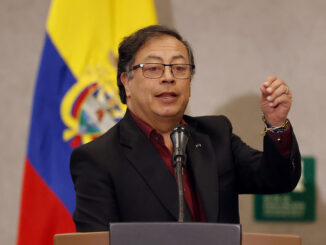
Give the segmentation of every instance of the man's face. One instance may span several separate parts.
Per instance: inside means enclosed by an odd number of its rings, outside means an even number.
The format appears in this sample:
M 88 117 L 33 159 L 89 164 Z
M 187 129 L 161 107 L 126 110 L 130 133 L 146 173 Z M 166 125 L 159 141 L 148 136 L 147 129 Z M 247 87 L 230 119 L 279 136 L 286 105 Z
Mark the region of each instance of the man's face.
M 152 79 L 144 77 L 142 72 L 142 68 L 139 68 L 133 71 L 133 77 L 129 79 L 124 72 L 121 79 L 125 87 L 127 98 L 127 105 L 130 110 L 147 123 L 151 123 L 164 118 L 171 118 L 181 119 L 188 103 L 190 95 L 190 79 L 177 79 L 173 77 L 170 67 L 166 66 L 164 73 L 161 78 Z M 133 66 L 144 63 L 185 64 L 189 64 L 189 59 L 187 50 L 183 43 L 171 36 L 164 35 L 149 39 L 137 52 Z

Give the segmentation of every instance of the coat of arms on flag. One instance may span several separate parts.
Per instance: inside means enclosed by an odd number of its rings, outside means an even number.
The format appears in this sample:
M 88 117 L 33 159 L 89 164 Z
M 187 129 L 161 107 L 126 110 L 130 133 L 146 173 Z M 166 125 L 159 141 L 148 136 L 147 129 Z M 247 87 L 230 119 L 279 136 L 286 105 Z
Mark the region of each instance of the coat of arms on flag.
M 103 67 L 99 66 L 93 69 L 89 67 L 76 83 L 70 88 L 64 97 L 61 104 L 61 117 L 67 128 L 63 131 L 63 138 L 66 142 L 70 140 L 70 146 L 75 147 L 88 142 L 99 136 L 110 128 L 123 117 L 125 110 L 125 106 L 121 103 L 117 91 L 115 91 L 116 83 L 110 76 L 110 72 Z

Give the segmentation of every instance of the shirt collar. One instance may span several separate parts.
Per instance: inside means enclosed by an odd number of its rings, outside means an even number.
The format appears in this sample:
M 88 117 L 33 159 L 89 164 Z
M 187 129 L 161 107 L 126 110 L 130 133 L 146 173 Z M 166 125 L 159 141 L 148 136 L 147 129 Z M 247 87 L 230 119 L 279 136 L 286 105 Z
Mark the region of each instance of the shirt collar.
M 142 130 L 146 137 L 150 139 L 151 134 L 154 132 L 157 132 L 155 133 L 160 134 L 148 124 L 142 120 L 136 115 L 131 111 L 129 109 L 130 114 L 141 130 Z M 182 118 L 180 122 L 180 124 L 184 125 L 188 125 L 187 124 L 183 118 Z

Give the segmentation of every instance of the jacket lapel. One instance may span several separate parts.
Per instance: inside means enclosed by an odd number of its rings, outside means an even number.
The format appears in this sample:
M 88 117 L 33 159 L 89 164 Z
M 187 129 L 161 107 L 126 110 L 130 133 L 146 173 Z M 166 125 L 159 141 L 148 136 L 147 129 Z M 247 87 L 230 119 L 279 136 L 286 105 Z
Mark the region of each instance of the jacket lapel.
M 124 149 L 125 154 L 130 163 L 132 164 L 142 177 L 154 194 L 173 217 L 176 219 L 178 218 L 178 197 L 176 181 L 169 171 L 164 162 L 153 145 L 142 132 L 138 127 L 128 111 L 125 116 L 121 121 L 120 126 L 120 142 Z
M 217 222 L 218 218 L 218 177 L 216 161 L 215 152 L 212 145 L 208 135 L 197 132 L 196 125 L 189 122 L 189 127 L 191 135 L 189 139 L 187 147 L 188 163 L 192 171 L 203 208 L 208 222 Z
M 128 111 L 120 123 L 120 142 L 124 149 L 125 155 L 129 161 L 135 168 L 143 178 L 145 182 L 169 213 L 177 220 L 178 216 L 178 199 L 177 184 L 174 178 L 169 171 L 164 162 L 153 145 L 140 130 L 132 118 Z M 208 222 L 216 222 L 218 217 L 218 190 L 217 167 L 215 163 L 215 156 L 211 142 L 207 135 L 196 132 L 195 128 L 195 124 L 189 123 L 189 127 L 191 135 L 188 142 L 187 149 L 187 164 L 193 173 L 195 182 L 197 187 L 203 208 Z M 185 220 L 188 221 L 192 220 L 188 206 L 185 203 Z

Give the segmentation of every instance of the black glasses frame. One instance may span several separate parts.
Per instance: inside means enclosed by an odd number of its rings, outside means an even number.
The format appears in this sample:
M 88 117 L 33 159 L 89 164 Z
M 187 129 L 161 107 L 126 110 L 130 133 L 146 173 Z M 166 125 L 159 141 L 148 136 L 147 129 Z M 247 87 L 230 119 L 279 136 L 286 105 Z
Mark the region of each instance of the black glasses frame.
M 151 79 L 155 79 L 160 78 L 163 76 L 164 72 L 165 69 L 163 70 L 161 75 L 158 77 L 154 78 L 148 77 L 144 75 L 143 67 L 147 64 L 156 64 L 163 65 L 165 67 L 167 66 L 170 67 L 170 70 L 174 78 L 179 79 L 190 79 L 193 74 L 193 70 L 195 69 L 195 65 L 191 64 L 171 64 L 155 63 L 142 63 L 131 67 L 130 71 L 131 71 L 135 70 L 139 68 L 142 68 L 142 72 L 144 77 Z M 190 77 L 184 78 L 179 78 L 174 75 L 172 67 L 176 65 L 187 65 L 191 67 L 191 72 Z

